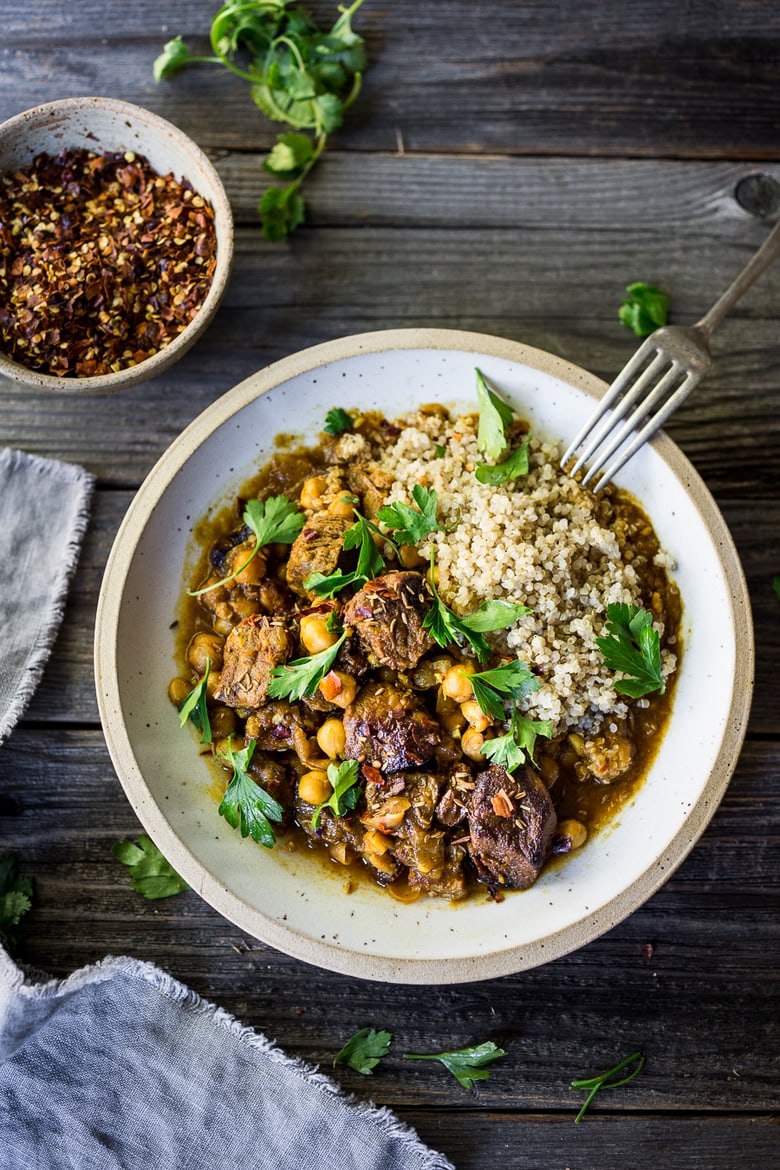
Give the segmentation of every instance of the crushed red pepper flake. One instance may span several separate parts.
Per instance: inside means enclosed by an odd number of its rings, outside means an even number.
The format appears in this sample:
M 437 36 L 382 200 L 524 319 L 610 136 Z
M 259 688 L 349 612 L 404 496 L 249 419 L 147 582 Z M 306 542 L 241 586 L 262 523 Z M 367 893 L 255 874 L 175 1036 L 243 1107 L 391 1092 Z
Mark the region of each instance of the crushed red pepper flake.
M 40 154 L 27 167 L 0 176 L 0 346 L 8 356 L 29 368 L 62 377 L 79 377 L 109 374 L 140 363 L 168 345 L 188 326 L 207 296 L 214 275 L 217 249 L 213 210 L 187 181 L 159 175 L 144 157 L 133 152 L 99 154 L 75 148 L 56 155 Z

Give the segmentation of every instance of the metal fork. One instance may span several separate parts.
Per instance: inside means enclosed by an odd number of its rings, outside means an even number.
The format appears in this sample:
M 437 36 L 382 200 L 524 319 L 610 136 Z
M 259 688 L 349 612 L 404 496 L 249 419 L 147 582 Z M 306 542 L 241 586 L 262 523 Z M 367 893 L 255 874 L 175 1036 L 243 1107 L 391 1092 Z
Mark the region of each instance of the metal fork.
M 631 457 L 664 423 L 703 378 L 711 366 L 709 339 L 726 314 L 766 268 L 780 256 L 780 224 L 779 220 L 763 244 L 738 276 L 704 317 L 691 327 L 667 326 L 658 329 L 645 340 L 619 374 L 560 460 L 564 468 L 577 449 L 584 445 L 568 474 L 573 475 L 587 462 L 591 461 L 582 483 L 587 484 L 616 453 L 593 489 L 599 492 Z M 633 431 L 635 436 L 626 444 Z

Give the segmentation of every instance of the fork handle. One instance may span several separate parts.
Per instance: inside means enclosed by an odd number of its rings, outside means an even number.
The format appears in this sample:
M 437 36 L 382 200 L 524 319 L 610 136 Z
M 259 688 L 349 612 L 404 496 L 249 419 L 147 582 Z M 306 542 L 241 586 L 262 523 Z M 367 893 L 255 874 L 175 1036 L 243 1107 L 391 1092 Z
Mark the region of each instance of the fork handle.
M 709 311 L 694 327 L 708 339 L 729 311 L 761 274 L 776 260 L 780 257 L 780 219 L 761 246 L 744 268 Z

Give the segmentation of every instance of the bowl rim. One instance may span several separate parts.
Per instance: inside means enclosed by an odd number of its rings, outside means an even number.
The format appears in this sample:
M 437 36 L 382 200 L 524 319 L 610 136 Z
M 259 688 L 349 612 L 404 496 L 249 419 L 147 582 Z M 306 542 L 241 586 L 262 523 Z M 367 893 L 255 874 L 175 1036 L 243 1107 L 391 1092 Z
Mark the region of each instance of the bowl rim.
M 234 246 L 234 226 L 231 206 L 218 171 L 201 147 L 178 126 L 147 108 L 116 98 L 95 96 L 62 98 L 29 108 L 0 123 L 0 148 L 6 135 L 24 127 L 58 115 L 80 113 L 88 118 L 91 109 L 104 109 L 150 128 L 160 135 L 174 139 L 178 145 L 207 176 L 211 189 L 205 196 L 212 205 L 224 240 L 219 241 L 214 275 L 207 295 L 191 322 L 170 344 L 142 362 L 117 372 L 89 377 L 62 378 L 30 369 L 0 351 L 0 374 L 25 385 L 66 394 L 97 394 L 111 392 L 146 381 L 167 369 L 182 356 L 207 328 L 225 292 L 232 265 Z
M 166 819 L 150 791 L 135 758 L 121 714 L 116 655 L 116 635 L 127 575 L 149 516 L 156 502 L 193 452 L 215 431 L 253 400 L 291 378 L 330 363 L 366 353 L 414 349 L 438 349 L 488 354 L 551 374 L 595 398 L 607 391 L 605 382 L 575 364 L 524 343 L 475 332 L 445 329 L 405 328 L 355 334 L 312 346 L 275 362 L 238 383 L 193 420 L 159 458 L 129 506 L 109 554 L 97 606 L 94 645 L 96 689 L 100 716 L 109 753 L 126 795 L 142 824 L 175 868 L 185 867 L 191 886 L 224 917 L 278 950 L 321 968 L 365 979 L 410 984 L 456 984 L 510 975 L 548 962 L 582 947 L 619 923 L 651 897 L 688 855 L 716 811 L 734 771 L 746 732 L 753 690 L 754 642 L 750 603 L 744 573 L 730 531 L 708 488 L 680 449 L 662 432 L 651 444 L 683 484 L 716 545 L 727 588 L 737 650 L 731 701 L 713 768 L 693 809 L 665 849 L 634 882 L 602 907 L 526 946 L 459 959 L 398 958 L 347 951 L 274 921 L 227 888 L 191 852 Z

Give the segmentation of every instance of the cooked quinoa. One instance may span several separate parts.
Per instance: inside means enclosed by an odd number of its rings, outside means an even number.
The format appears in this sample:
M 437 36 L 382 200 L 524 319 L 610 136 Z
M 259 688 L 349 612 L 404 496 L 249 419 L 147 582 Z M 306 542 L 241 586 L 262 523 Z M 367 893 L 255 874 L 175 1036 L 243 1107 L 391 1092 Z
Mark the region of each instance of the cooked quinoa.
M 477 449 L 477 415 L 448 420 L 438 413 L 417 413 L 400 421 L 401 433 L 375 460 L 394 480 L 388 499 L 411 503 L 410 488 L 417 482 L 438 492 L 440 521 L 451 530 L 437 533 L 419 546 L 421 554 L 429 560 L 433 540 L 440 596 L 459 614 L 467 614 L 491 597 L 520 602 L 532 609 L 500 637 L 508 653 L 527 662 L 541 683 L 540 689 L 524 698 L 520 705 L 529 718 L 553 720 L 559 731 L 576 725 L 585 732 L 597 731 L 605 717 L 622 718 L 627 712 L 627 704 L 614 688 L 614 674 L 606 668 L 595 638 L 604 634 L 607 606 L 614 603 L 642 604 L 638 571 L 624 555 L 617 534 L 598 521 L 596 497 L 559 469 L 560 445 L 531 435 L 528 474 L 498 487 L 480 484 L 473 472 L 482 459 Z M 676 656 L 666 649 L 662 653 L 662 672 L 665 678 L 675 670 Z M 655 563 L 665 568 L 673 567 L 669 557 L 659 552 Z M 663 624 L 657 620 L 655 627 L 663 639 Z

